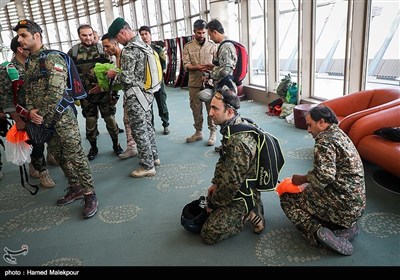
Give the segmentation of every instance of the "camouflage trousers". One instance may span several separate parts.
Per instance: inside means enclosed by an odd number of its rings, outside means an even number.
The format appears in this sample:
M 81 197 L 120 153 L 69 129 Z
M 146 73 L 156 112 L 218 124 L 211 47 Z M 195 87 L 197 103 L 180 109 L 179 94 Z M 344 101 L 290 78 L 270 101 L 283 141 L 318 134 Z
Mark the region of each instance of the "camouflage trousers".
M 203 225 L 200 234 L 205 243 L 209 244 L 213 244 L 221 241 L 235 235 L 239 233 L 243 230 L 244 224 L 244 218 L 246 214 L 246 207 L 242 201 L 234 201 L 227 206 L 214 209 L 210 214 L 206 221 Z
M 127 114 L 132 133 L 133 138 L 137 145 L 138 153 L 138 157 L 142 165 L 147 169 L 154 167 L 154 160 L 159 159 L 155 136 L 155 131 L 151 121 L 152 121 L 152 117 L 151 110 L 145 111 L 134 93 L 126 97 L 125 107 L 127 111 Z
M 77 119 L 71 110 L 67 110 L 56 124 L 55 128 L 56 132 L 48 144 L 48 150 L 54 157 L 59 164 L 68 180 L 68 185 L 80 185 L 85 193 L 90 193 L 94 191 L 94 183 L 91 170 L 88 159 L 84 153 Z
M 126 107 L 126 98 L 124 94 L 123 101 L 123 120 L 125 129 L 127 144 L 127 149 L 136 149 L 136 143 L 133 138 L 132 133 L 132 131 L 129 122 L 128 113 Z
M 194 121 L 194 128 L 198 131 L 202 131 L 204 118 L 203 117 L 203 102 L 198 98 L 197 94 L 200 90 L 200 88 L 196 88 L 190 87 L 189 90 L 189 96 L 190 108 L 191 108 Z M 209 102 L 204 102 L 205 104 L 206 114 L 207 118 L 208 128 L 211 132 L 216 132 L 217 128 L 210 116 L 208 114 L 210 110 L 211 103 L 211 99 Z
M 86 138 L 90 141 L 95 141 L 97 137 L 98 131 L 98 121 L 99 113 L 106 123 L 106 127 L 112 139 L 118 139 L 118 126 L 115 120 L 116 106 L 110 103 L 110 96 L 108 92 L 102 92 L 95 95 L 99 95 L 96 98 L 92 97 L 81 100 L 82 114 L 86 120 Z
M 332 230 L 348 228 L 354 225 L 363 212 L 362 208 L 354 207 L 354 208 L 342 205 L 344 203 L 337 200 L 338 199 L 331 198 L 327 195 L 323 197 L 320 196 L 317 191 L 312 190 L 312 186 L 308 186 L 303 192 L 294 194 L 290 193 L 286 193 L 280 196 L 280 202 L 282 209 L 288 218 L 309 242 L 312 246 L 318 246 L 319 244 L 316 237 L 317 230 L 322 227 L 327 227 Z

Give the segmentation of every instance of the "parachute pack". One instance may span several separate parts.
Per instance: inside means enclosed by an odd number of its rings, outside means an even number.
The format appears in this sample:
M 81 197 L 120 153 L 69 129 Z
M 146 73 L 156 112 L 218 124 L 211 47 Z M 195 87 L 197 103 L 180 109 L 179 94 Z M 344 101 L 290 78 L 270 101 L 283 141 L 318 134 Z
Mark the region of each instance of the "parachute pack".
M 68 71 L 67 86 L 65 90 L 68 96 L 74 100 L 78 100 L 86 98 L 87 94 L 84 88 L 79 75 L 78 71 L 74 62 L 66 53 L 56 50 L 43 50 L 40 54 L 39 59 L 40 71 L 42 76 L 45 77 L 47 76 L 47 71 L 45 65 L 45 61 L 48 55 L 53 53 L 58 54 L 63 57 L 67 66 Z
M 248 54 L 246 49 L 245 46 L 238 42 L 231 40 L 223 40 L 219 46 L 218 51 L 223 44 L 228 42 L 232 43 L 235 47 L 237 55 L 237 61 L 236 66 L 233 72 L 233 80 L 236 84 L 237 86 L 241 85 L 244 78 L 246 77 L 248 69 Z
M 280 171 L 284 164 L 284 157 L 278 139 L 265 131 L 251 120 L 247 118 L 242 117 L 242 119 L 247 121 L 250 124 L 245 124 L 245 123 L 229 126 L 230 132 L 232 134 L 243 132 L 250 132 L 256 134 L 257 144 L 256 168 L 257 172 L 255 178 L 247 178 L 241 187 L 247 189 L 251 188 L 256 189 L 259 191 L 264 191 L 273 190 L 276 186 L 278 182 L 278 176 Z
M 145 73 L 145 79 L 143 82 L 143 89 L 148 93 L 153 93 L 157 92 L 160 88 L 163 77 L 162 67 L 160 61 L 159 56 L 156 51 L 151 48 L 152 47 L 146 48 L 141 45 L 135 42 L 134 41 L 134 45 L 138 47 L 142 51 L 146 54 Z

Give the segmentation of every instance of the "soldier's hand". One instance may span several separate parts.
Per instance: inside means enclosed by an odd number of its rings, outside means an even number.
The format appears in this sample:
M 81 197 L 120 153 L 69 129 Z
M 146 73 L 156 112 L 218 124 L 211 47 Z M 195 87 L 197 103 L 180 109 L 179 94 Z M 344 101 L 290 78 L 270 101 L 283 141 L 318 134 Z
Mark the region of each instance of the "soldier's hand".
M 39 110 L 40 109 L 32 109 L 32 111 L 31 109 L 29 113 L 30 115 L 30 119 L 31 119 L 33 123 L 38 124 L 42 124 L 43 120 L 43 117 L 38 114 Z
M 300 185 L 305 183 L 309 183 L 308 182 L 307 176 L 303 175 L 296 175 L 296 174 L 292 176 L 292 183 L 295 185 Z
M 114 70 L 110 70 L 112 69 L 108 70 L 106 73 L 106 76 L 111 79 L 115 78 L 117 74 L 118 73 Z
M 212 196 L 214 192 L 217 188 L 217 185 L 214 184 L 212 185 L 208 188 L 208 192 L 207 196 L 210 197 Z
M 89 90 L 89 94 L 94 94 L 98 93 L 102 91 L 99 85 L 98 84 L 94 84 L 96 85 L 91 89 Z

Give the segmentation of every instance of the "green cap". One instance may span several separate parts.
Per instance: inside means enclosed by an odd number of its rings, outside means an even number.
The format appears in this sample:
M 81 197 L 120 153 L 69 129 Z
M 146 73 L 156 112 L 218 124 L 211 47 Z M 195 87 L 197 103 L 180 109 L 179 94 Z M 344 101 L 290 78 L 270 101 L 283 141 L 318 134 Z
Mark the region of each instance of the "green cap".
M 126 23 L 124 19 L 120 17 L 115 19 L 108 29 L 108 32 L 110 36 L 115 37 L 123 27 L 125 24 Z

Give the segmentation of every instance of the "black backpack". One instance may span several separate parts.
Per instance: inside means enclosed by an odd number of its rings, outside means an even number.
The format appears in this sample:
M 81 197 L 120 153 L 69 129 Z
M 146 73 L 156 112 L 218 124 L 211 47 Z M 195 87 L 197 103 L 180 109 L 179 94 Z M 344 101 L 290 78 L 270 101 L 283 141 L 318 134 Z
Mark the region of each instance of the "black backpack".
M 256 160 L 257 168 L 257 173 L 255 178 L 247 178 L 241 187 L 246 189 L 251 188 L 261 191 L 273 190 L 276 186 L 278 182 L 278 175 L 285 162 L 283 154 L 278 139 L 261 128 L 250 119 L 242 117 L 242 119 L 247 121 L 249 124 L 243 123 L 229 126 L 230 132 L 232 134 L 245 131 L 254 133 L 257 140 L 257 156 Z

